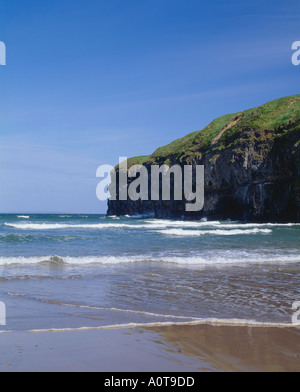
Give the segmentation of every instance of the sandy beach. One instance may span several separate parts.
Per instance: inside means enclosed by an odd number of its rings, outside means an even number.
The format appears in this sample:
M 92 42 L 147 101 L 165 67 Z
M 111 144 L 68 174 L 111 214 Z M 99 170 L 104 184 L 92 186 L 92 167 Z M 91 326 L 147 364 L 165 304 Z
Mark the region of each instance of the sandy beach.
M 247 224 L 235 222 L 204 222 L 173 221 L 124 217 L 119 219 L 103 216 L 87 216 L 33 215 L 23 223 L 17 215 L 2 216 L 0 227 L 0 300 L 6 307 L 6 324 L 0 327 L 0 371 L 23 372 L 31 371 L 110 372 L 180 372 L 300 371 L 300 330 L 291 324 L 300 295 L 299 280 L 299 226 L 294 224 Z M 168 235 L 175 230 L 179 236 Z
M 114 329 L 80 331 L 29 333 L 30 332 L 0 333 L 0 372 L 7 372 L 89 372 L 230 372 L 250 372 L 255 371 L 278 372 L 296 372 L 300 370 L 300 328 L 284 328 L 221 326 L 204 325 L 198 326 L 174 326 L 163 327 Z

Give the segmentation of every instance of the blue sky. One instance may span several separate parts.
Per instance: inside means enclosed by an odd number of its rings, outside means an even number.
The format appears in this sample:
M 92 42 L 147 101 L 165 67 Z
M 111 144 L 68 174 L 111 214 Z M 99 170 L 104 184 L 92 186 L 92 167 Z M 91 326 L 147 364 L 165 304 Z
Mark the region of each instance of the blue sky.
M 0 0 L 0 41 L 4 41 L 7 47 L 7 66 L 0 68 L 0 212 L 45 212 L 102 213 L 106 211 L 106 204 L 96 199 L 96 168 L 102 164 L 117 164 L 119 156 L 149 155 L 158 147 L 195 130 L 200 130 L 216 117 L 256 106 L 280 97 L 299 93 L 300 68 L 291 65 L 292 43 L 299 40 L 300 4 L 298 0 L 276 1 L 196 0 L 63 0 L 41 1 Z

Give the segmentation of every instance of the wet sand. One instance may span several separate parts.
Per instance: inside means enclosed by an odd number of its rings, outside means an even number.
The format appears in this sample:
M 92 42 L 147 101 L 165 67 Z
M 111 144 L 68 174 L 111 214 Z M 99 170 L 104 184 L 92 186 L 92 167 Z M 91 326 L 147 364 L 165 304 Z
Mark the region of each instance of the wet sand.
M 228 371 L 232 372 L 251 371 L 284 372 L 300 372 L 300 328 L 284 328 L 225 326 L 202 325 L 198 326 L 186 326 L 175 325 L 160 327 L 78 331 L 30 333 L 26 332 L 6 333 L 0 333 L 0 372 L 63 372 L 143 372 L 217 372 Z

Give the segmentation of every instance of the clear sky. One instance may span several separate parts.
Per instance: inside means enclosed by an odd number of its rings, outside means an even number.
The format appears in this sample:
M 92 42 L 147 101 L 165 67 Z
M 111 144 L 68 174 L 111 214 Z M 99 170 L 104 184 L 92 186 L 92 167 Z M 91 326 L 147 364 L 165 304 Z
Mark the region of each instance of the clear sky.
M 201 129 L 218 116 L 250 108 L 280 97 L 299 93 L 300 67 L 291 65 L 292 43 L 300 40 L 300 0 L 254 0 L 248 1 L 226 0 L 50 0 L 0 0 L 0 40 L 7 45 L 7 66 L 0 66 L 0 212 L 40 212 L 101 213 L 106 212 L 106 205 L 96 199 L 96 168 L 102 164 L 116 165 L 119 156 L 148 155 L 157 148 L 189 133 Z

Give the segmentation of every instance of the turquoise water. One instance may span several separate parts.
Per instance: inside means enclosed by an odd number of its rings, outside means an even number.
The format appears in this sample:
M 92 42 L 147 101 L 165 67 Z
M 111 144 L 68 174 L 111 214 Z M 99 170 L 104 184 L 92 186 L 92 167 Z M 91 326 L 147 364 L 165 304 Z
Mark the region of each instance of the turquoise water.
M 0 300 L 6 304 L 7 314 L 7 326 L 0 326 L 0 330 L 23 330 L 97 327 L 132 323 L 141 324 L 170 322 L 174 323 L 213 319 L 222 320 L 239 320 L 264 323 L 291 323 L 293 301 L 300 301 L 299 273 L 300 269 L 300 225 L 246 224 L 235 222 L 189 222 L 146 219 L 139 217 L 113 217 L 82 215 L 0 215 Z

